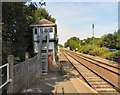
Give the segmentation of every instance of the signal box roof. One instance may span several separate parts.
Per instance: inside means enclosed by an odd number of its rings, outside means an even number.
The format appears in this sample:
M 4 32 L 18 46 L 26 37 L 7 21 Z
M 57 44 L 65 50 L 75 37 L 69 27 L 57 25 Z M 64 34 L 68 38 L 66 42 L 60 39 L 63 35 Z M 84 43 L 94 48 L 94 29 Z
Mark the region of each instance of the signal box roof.
M 30 25 L 32 27 L 51 27 L 56 26 L 56 24 L 46 19 L 43 19 L 39 21 Z

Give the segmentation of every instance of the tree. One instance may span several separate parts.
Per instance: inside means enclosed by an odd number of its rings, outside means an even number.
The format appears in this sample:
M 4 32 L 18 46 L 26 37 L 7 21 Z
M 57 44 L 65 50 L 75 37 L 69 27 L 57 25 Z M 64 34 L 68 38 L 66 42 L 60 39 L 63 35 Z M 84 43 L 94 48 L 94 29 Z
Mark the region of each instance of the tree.
M 89 38 L 81 40 L 80 41 L 81 45 L 85 45 L 88 44 L 92 45 L 93 43 L 93 37 Z M 100 46 L 101 42 L 102 42 L 101 39 L 102 38 L 94 38 L 94 45 L 96 45 Z
M 108 34 L 108 35 L 104 37 L 102 42 L 102 46 L 104 46 L 108 48 L 115 48 L 116 46 L 116 36 L 115 36 L 112 34 Z
M 38 21 L 42 19 L 48 19 L 50 21 L 55 22 L 55 18 L 52 18 L 51 15 L 49 15 L 48 11 L 44 8 L 38 8 L 35 12 L 35 17 L 34 15 L 35 21 Z
M 116 49 L 119 49 L 120 51 L 120 28 L 118 31 L 114 33 L 116 40 Z
M 18 3 L 14 2 L 15 3 L 9 2 L 4 3 L 6 2 L 4 2 L 2 6 L 2 12 L 3 10 L 2 15 L 2 21 L 4 24 L 4 29 L 2 33 L 3 42 L 3 46 L 5 46 L 1 48 L 3 48 L 3 55 L 5 54 L 6 56 L 4 57 L 8 56 L 6 52 L 10 52 L 9 53 L 14 55 L 15 57 L 18 56 L 21 58 L 22 61 L 24 58 L 24 52 L 25 52 L 28 45 L 28 44 L 25 40 L 26 38 L 25 37 L 27 30 L 28 26 L 29 26 L 26 19 L 24 12 L 24 3 L 20 2 L 22 3 Z M 10 49 L 6 50 L 7 46 Z
M 78 50 L 80 46 L 80 42 L 79 38 L 75 37 L 71 37 L 71 38 L 67 40 L 68 41 L 63 44 L 65 45 L 63 46 L 68 47 L 72 50 L 76 50 L 76 47 Z
M 33 37 L 32 30 L 30 27 L 30 24 L 35 22 L 43 18 L 47 19 L 51 21 L 55 22 L 55 19 L 51 17 L 51 16 L 46 10 L 42 8 L 38 8 L 33 4 L 31 3 L 29 6 L 22 2 L 4 2 L 2 5 L 2 21 L 4 24 L 4 30 L 2 31 L 3 45 L 2 44 L 3 62 L 6 63 L 7 61 L 7 56 L 10 54 L 15 55 L 13 56 L 18 57 L 22 60 L 20 61 L 24 61 L 24 56 L 25 52 L 29 52 L 31 57 L 32 55 L 33 57 L 33 42 L 32 35 Z

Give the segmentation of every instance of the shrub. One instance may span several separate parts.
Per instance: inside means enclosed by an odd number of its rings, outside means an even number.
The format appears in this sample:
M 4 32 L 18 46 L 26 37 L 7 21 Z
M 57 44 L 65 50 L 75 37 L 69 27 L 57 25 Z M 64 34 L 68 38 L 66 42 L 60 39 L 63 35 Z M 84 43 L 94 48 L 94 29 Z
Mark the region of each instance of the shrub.
M 79 52 L 86 53 L 84 54 L 89 54 L 94 56 L 98 56 L 103 58 L 115 61 L 117 61 L 118 56 L 120 56 L 120 50 L 112 52 L 109 52 L 109 49 L 105 47 L 100 47 L 96 45 L 92 46 L 94 45 L 87 44 L 89 45 L 85 45 L 79 48 Z
M 110 60 L 117 61 L 118 56 L 120 56 L 120 50 L 113 52 L 109 52 L 108 60 L 109 59 Z
M 89 44 L 87 45 L 85 45 L 80 48 L 79 51 L 83 53 L 89 54 L 90 51 L 93 50 L 93 46 Z
M 96 56 L 101 56 L 106 53 L 108 52 L 108 48 L 104 47 L 95 47 L 91 52 L 90 50 L 90 54 Z
M 109 55 L 109 51 L 108 53 L 105 53 L 100 56 L 102 58 L 108 59 Z

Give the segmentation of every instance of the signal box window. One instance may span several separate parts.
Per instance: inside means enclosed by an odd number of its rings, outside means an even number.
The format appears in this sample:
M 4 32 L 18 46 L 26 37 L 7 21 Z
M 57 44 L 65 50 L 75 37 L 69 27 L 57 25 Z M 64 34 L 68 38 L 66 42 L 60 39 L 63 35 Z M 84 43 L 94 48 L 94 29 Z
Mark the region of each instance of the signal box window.
M 37 34 L 37 29 L 35 29 L 35 34 Z
M 49 28 L 49 32 L 53 32 L 53 28 Z

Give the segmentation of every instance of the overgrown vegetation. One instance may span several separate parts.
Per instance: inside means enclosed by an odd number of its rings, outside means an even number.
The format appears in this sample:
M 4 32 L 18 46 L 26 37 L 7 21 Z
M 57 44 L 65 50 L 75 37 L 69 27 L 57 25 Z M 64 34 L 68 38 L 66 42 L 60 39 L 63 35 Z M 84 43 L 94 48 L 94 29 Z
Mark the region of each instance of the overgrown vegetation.
M 88 54 L 95 56 L 100 56 L 100 57 L 115 61 L 117 61 L 117 57 L 120 56 L 120 30 L 119 30 L 113 34 L 108 34 L 104 35 L 100 38 L 94 38 L 94 46 L 93 43 L 93 36 L 92 38 L 82 39 L 84 40 L 79 40 L 79 38 L 73 37 L 67 40 L 67 42 L 65 42 L 64 46 L 67 47 L 69 47 L 71 51 L 72 50 L 78 50 L 78 51 L 83 53 Z M 110 49 L 116 49 L 116 51 L 110 52 Z

